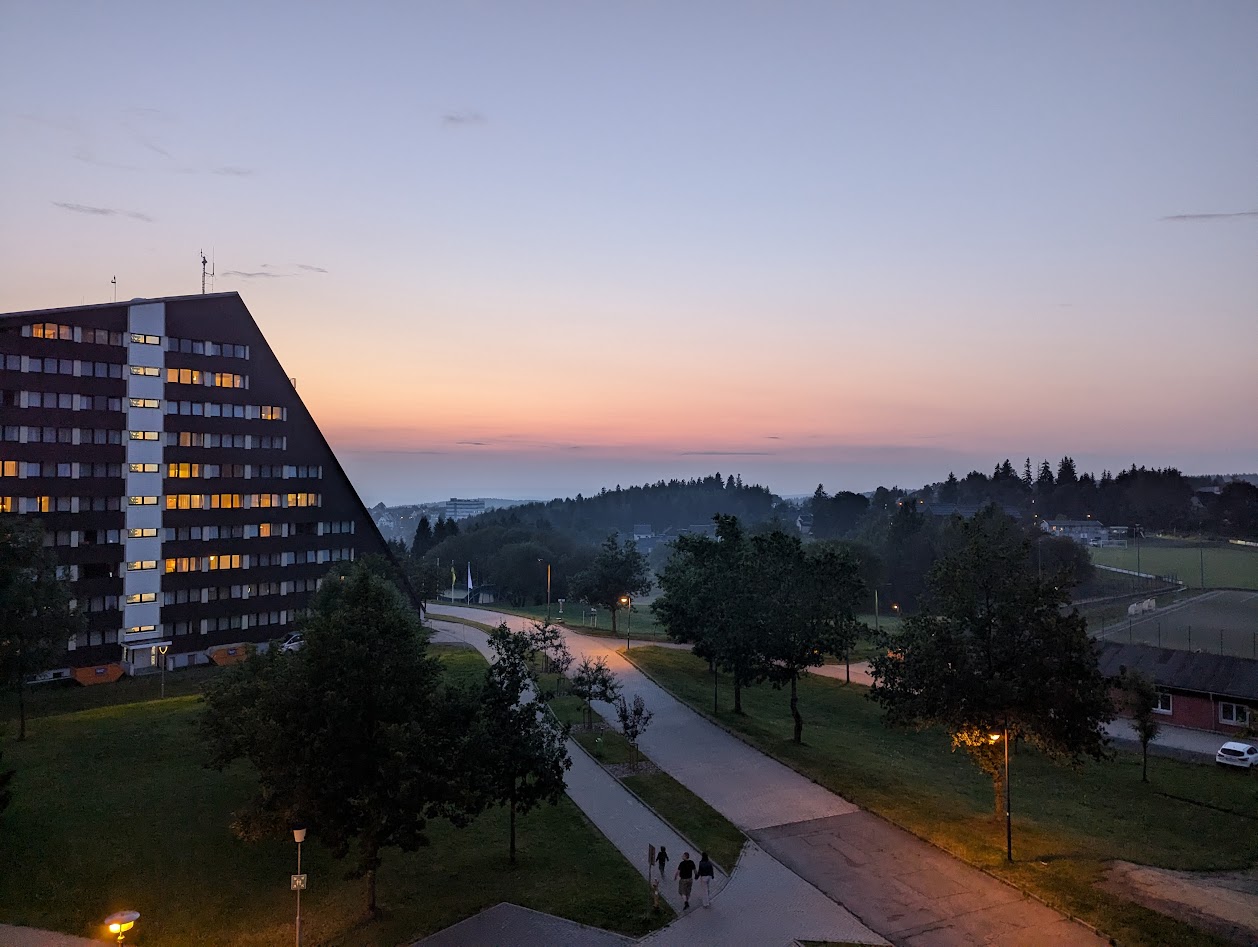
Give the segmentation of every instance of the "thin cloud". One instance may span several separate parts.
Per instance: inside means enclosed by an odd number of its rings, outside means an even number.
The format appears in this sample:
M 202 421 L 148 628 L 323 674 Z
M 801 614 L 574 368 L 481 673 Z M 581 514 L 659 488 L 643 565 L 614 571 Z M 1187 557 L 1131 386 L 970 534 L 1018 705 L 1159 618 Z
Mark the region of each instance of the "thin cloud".
M 258 265 L 258 270 L 253 271 L 230 270 L 221 275 L 248 279 L 259 278 L 287 278 L 301 276 L 302 272 L 325 274 L 329 272 L 324 268 L 308 264 L 277 264 L 263 263 Z
M 223 166 L 212 169 L 211 173 L 217 175 L 223 176 L 240 177 L 250 176 L 254 174 L 254 170 L 250 168 L 238 166 Z
M 72 212 L 96 216 L 117 216 L 152 223 L 154 218 L 142 213 L 124 209 L 100 207 L 69 202 L 52 201 L 53 206 Z
M 767 451 L 730 451 L 711 450 L 707 451 L 685 451 L 679 452 L 680 456 L 771 456 L 771 452 Z
M 221 275 L 227 277 L 235 277 L 247 279 L 262 278 L 282 278 L 292 274 L 286 274 L 274 272 L 260 271 L 248 271 L 230 270 Z
M 1220 213 L 1207 213 L 1183 214 L 1164 216 L 1158 219 L 1168 222 L 1193 222 L 1212 221 L 1243 218 L 1258 218 L 1258 210 L 1251 211 Z
M 458 445 L 465 446 L 490 446 L 489 442 L 481 441 L 464 440 L 456 442 Z
M 448 128 L 459 128 L 485 124 L 487 120 L 481 112 L 466 110 L 445 113 L 442 118 L 442 126 Z
M 313 265 L 299 263 L 295 265 L 301 270 L 323 274 L 327 274 L 329 271 L 325 268 Z

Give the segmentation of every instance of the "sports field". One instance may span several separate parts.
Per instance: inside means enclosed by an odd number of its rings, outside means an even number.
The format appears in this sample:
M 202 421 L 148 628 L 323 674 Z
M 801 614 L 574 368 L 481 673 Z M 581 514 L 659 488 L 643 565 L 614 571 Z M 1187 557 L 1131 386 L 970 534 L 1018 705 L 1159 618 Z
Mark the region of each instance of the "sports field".
M 1203 651 L 1258 659 L 1258 592 L 1213 590 L 1189 597 L 1151 612 L 1109 624 L 1096 636 L 1104 640 L 1152 645 L 1183 650 Z
M 1258 548 L 1224 543 L 1195 543 L 1155 538 L 1141 541 L 1138 548 L 1133 542 L 1127 548 L 1107 547 L 1090 549 L 1094 563 L 1128 570 L 1149 573 L 1161 576 L 1173 576 L 1191 588 L 1237 588 L 1258 590 Z

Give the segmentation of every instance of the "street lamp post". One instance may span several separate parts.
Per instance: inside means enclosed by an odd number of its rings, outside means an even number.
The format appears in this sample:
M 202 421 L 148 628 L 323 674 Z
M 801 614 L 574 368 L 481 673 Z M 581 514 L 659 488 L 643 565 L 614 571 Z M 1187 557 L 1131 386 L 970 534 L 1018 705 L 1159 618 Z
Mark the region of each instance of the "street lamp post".
M 301 847 L 306 835 L 306 827 L 297 825 L 293 830 L 293 834 L 297 847 L 297 873 L 291 878 L 291 887 L 296 893 L 296 908 L 295 939 L 296 947 L 301 947 L 302 937 L 300 898 L 301 892 L 306 886 L 306 877 L 301 871 Z
M 105 924 L 109 932 L 117 935 L 117 943 L 122 944 L 125 939 L 126 932 L 132 929 L 141 915 L 135 911 L 118 911 L 105 919 Z
M 160 696 L 164 699 L 164 678 L 166 666 L 166 660 L 165 656 L 168 651 L 168 645 L 161 645 L 157 647 L 161 657 L 161 675 Z
M 1004 762 L 1004 793 L 1006 832 L 1006 849 L 1007 861 L 1012 863 L 1011 793 L 1009 774 L 1009 750 L 1008 725 L 1006 721 L 1002 732 L 989 734 L 989 739 L 993 743 L 1003 740 Z
M 630 595 L 622 595 L 620 599 L 620 604 L 624 606 L 626 610 L 626 651 L 630 649 L 631 610 L 632 604 Z
M 547 562 L 546 566 L 547 572 L 547 601 L 546 622 L 549 624 L 551 616 L 551 563 Z

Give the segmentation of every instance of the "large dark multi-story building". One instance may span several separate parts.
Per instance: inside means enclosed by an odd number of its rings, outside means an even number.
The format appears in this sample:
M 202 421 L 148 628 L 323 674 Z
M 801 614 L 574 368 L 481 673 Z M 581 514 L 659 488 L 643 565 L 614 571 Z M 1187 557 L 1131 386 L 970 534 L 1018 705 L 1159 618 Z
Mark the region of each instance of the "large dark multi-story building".
M 177 667 L 238 656 L 245 645 L 285 635 L 332 563 L 387 551 L 379 532 L 238 293 L 153 299 L 0 315 L 0 513 L 38 517 L 86 615 L 86 629 L 69 643 L 69 666 L 84 683 L 160 666 Z

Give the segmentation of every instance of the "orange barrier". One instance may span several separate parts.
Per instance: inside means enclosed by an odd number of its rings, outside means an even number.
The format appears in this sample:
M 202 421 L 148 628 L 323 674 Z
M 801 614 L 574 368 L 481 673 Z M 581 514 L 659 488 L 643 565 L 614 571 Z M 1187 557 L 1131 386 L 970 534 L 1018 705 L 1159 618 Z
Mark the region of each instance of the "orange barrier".
M 108 664 L 84 667 L 73 669 L 73 677 L 79 683 L 86 686 L 90 685 L 116 682 L 123 674 L 123 669 L 120 663 L 110 663 Z
M 222 666 L 238 663 L 245 660 L 252 652 L 252 646 L 244 644 L 239 644 L 218 648 L 208 651 L 208 656 L 213 663 Z

